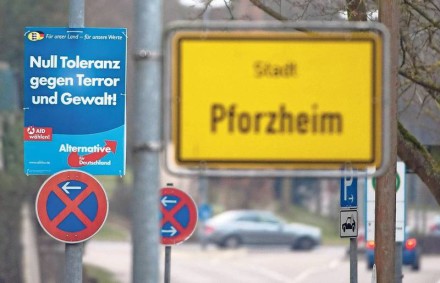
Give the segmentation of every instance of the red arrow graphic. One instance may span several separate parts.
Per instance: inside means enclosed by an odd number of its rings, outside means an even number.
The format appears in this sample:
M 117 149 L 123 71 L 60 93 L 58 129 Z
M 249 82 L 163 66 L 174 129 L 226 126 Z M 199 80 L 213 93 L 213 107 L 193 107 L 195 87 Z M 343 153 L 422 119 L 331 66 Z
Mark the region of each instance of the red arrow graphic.
M 74 167 L 81 167 L 87 165 L 88 162 L 92 162 L 97 161 L 101 159 L 109 153 L 108 148 L 113 153 L 117 152 L 116 151 L 117 143 L 116 141 L 112 141 L 106 140 L 105 142 L 105 146 L 101 148 L 100 147 L 100 151 L 95 152 L 82 156 L 79 155 L 78 152 L 71 152 L 68 157 L 68 162 L 69 166 Z

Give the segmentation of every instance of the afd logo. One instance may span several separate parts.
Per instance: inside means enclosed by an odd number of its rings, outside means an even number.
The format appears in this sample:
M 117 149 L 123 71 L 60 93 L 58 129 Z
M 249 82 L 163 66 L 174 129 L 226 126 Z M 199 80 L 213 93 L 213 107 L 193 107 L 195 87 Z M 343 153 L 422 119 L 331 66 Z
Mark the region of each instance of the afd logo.
M 43 40 L 45 38 L 45 34 L 43 32 L 39 31 L 32 31 L 34 32 L 30 32 L 27 36 L 27 38 L 31 41 L 36 41 Z
M 27 141 L 52 141 L 52 128 L 46 127 L 38 127 L 30 126 L 24 128 L 24 140 Z

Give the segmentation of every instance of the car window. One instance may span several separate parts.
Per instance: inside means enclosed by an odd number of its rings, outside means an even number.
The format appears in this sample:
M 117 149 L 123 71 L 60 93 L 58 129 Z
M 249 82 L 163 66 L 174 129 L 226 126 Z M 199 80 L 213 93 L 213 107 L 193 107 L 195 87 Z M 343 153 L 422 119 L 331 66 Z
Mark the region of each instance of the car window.
M 268 214 L 265 214 L 260 216 L 260 221 L 262 222 L 276 224 L 280 224 L 281 222 L 281 220 L 272 215 Z
M 235 220 L 236 216 L 236 214 L 232 212 L 225 212 L 227 213 L 220 214 L 211 219 L 211 223 L 213 224 L 217 224 L 230 222 Z
M 237 221 L 239 221 L 254 222 L 258 222 L 259 220 L 258 216 L 254 215 L 243 215 L 239 217 L 238 216 Z

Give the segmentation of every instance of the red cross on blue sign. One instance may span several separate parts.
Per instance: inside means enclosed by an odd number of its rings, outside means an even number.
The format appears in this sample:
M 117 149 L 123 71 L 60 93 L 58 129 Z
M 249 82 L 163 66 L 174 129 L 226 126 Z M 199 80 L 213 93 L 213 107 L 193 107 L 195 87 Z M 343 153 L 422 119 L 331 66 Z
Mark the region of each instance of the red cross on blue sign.
M 173 245 L 178 244 L 188 239 L 194 231 L 197 223 L 197 208 L 192 198 L 187 194 L 179 189 L 166 187 L 168 188 L 162 188 L 160 192 L 160 206 L 161 218 L 160 222 L 161 244 L 166 245 Z
M 76 170 L 65 170 L 49 177 L 41 187 L 37 196 L 36 203 L 37 218 L 42 228 L 51 236 L 59 241 L 67 243 L 77 243 L 85 241 L 97 233 L 103 225 L 106 219 L 108 212 L 108 200 L 105 191 L 99 182 L 91 174 Z

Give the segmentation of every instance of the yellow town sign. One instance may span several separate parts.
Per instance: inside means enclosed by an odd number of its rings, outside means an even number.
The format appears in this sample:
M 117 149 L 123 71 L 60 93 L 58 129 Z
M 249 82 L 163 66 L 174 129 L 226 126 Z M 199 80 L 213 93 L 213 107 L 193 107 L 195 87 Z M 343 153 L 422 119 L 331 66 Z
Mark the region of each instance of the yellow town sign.
M 175 163 L 191 167 L 203 162 L 210 168 L 272 168 L 293 169 L 300 168 L 311 169 L 318 168 L 335 169 L 347 162 L 358 168 L 373 166 L 379 167 L 382 161 L 382 39 L 376 32 L 336 32 L 332 31 L 316 32 L 224 31 L 176 31 L 171 42 L 172 139 L 175 146 Z

